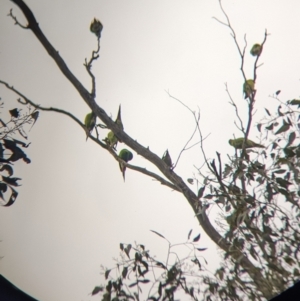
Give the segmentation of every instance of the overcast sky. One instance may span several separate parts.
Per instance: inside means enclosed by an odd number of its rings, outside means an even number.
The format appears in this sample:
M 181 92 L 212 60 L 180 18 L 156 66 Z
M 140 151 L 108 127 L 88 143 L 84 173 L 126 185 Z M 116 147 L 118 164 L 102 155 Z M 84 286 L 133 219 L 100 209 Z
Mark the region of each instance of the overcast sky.
M 152 1 L 132 0 L 95 0 L 85 1 L 75 0 L 27 1 L 42 30 L 81 82 L 90 90 L 91 82 L 83 64 L 96 46 L 96 37 L 88 30 L 93 17 L 100 19 L 104 26 L 102 34 L 100 59 L 92 65 L 97 81 L 97 103 L 115 119 L 120 103 L 125 130 L 131 137 L 161 156 L 168 147 L 174 161 L 192 134 L 195 126 L 191 113 L 178 102 L 168 96 L 166 90 L 195 111 L 200 110 L 201 118 L 200 123 L 203 135 L 209 135 L 204 145 L 208 158 L 214 158 L 216 151 L 221 152 L 224 159 L 233 152 L 227 142 L 232 136 L 241 136 L 234 124 L 235 115 L 225 90 L 225 82 L 244 117 L 247 103 L 243 100 L 242 89 L 243 79 L 240 72 L 240 59 L 228 29 L 212 18 L 224 19 L 217 0 L 156 0 Z M 0 273 L 29 294 L 42 301 L 83 300 L 100 300 L 89 295 L 94 286 L 101 283 L 100 265 L 113 266 L 113 257 L 117 257 L 119 243 L 143 243 L 162 261 L 166 256 L 167 244 L 149 230 L 160 232 L 173 243 L 184 242 L 190 228 L 202 234 L 199 246 L 209 248 L 203 254 L 212 270 L 217 266 L 217 250 L 198 225 L 191 208 L 182 196 L 148 177 L 128 170 L 124 184 L 117 162 L 106 152 L 85 137 L 84 131 L 70 119 L 51 112 L 41 112 L 39 120 L 29 134 L 30 147 L 26 150 L 33 163 L 15 163 L 15 174 L 22 178 L 22 186 L 18 190 L 20 194 L 15 204 L 8 208 L 0 207 L 0 255 L 5 257 L 0 261 Z M 266 29 L 270 33 L 261 58 L 262 65 L 259 69 L 257 83 L 256 121 L 263 116 L 263 108 L 273 106 L 271 95 L 280 88 L 282 101 L 299 97 L 300 43 L 299 1 L 224 0 L 223 4 L 242 46 L 245 33 L 249 46 L 262 41 Z M 11 1 L 3 0 L 0 4 L 0 79 L 8 82 L 36 103 L 68 110 L 82 120 L 90 110 L 64 77 L 31 32 L 15 26 L 13 20 L 7 16 L 11 7 L 21 23 L 25 21 L 23 15 Z M 204 163 L 199 147 L 194 147 L 183 154 L 175 171 L 185 180 L 197 174 L 196 168 Z M 0 85 L 0 96 L 5 103 L 5 111 L 17 107 L 16 95 Z M 135 153 L 132 163 L 156 172 L 156 169 Z M 245 66 L 247 77 L 251 78 L 254 58 L 250 56 L 248 46 Z M 254 129 L 249 135 L 255 140 L 259 133 Z M 108 132 L 103 130 L 100 135 L 103 139 Z

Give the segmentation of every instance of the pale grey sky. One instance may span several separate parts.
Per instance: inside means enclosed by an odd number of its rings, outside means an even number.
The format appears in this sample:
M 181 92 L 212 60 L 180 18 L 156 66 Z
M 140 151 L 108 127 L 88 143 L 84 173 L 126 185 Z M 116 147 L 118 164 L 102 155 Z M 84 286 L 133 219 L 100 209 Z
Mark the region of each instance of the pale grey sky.
M 85 141 L 85 133 L 71 120 L 53 113 L 41 112 L 39 120 L 30 132 L 29 139 L 32 143 L 27 151 L 32 164 L 15 164 L 15 173 L 22 178 L 19 197 L 14 205 L 8 208 L 0 207 L 0 255 L 5 257 L 0 261 L 0 273 L 22 289 L 41 301 L 80 300 L 99 300 L 88 295 L 94 286 L 101 283 L 100 265 L 113 266 L 112 258 L 117 256 L 119 243 L 142 243 L 161 259 L 166 256 L 167 246 L 149 230 L 156 230 L 173 242 L 183 242 L 190 228 L 202 233 L 201 246 L 209 248 L 203 254 L 212 270 L 217 260 L 217 250 L 198 225 L 192 211 L 183 197 L 147 177 L 128 170 L 124 184 L 117 162 L 106 152 L 90 141 Z M 122 104 L 122 115 L 126 133 L 161 156 L 167 148 L 175 159 L 195 128 L 192 115 L 181 105 L 166 94 L 165 89 L 194 110 L 200 108 L 201 116 L 200 124 L 204 135 L 211 134 L 205 142 L 207 157 L 213 158 L 217 150 L 225 156 L 232 151 L 227 141 L 233 134 L 240 135 L 234 125 L 234 109 L 229 105 L 224 83 L 228 84 L 231 93 L 243 114 L 246 108 L 242 96 L 243 79 L 240 72 L 240 59 L 228 29 L 214 20 L 213 16 L 224 20 L 217 0 L 167 0 L 143 1 L 139 0 L 91 1 L 68 0 L 40 1 L 27 0 L 27 3 L 35 15 L 41 28 L 73 72 L 87 87 L 91 86 L 90 79 L 82 64 L 96 46 L 96 37 L 89 32 L 89 25 L 94 17 L 99 18 L 103 24 L 100 59 L 94 64 L 93 71 L 97 79 L 97 103 L 115 118 L 119 104 Z M 263 108 L 272 104 L 271 94 L 280 89 L 282 101 L 299 96 L 300 47 L 298 14 L 300 7 L 299 1 L 224 0 L 223 4 L 241 43 L 246 32 L 249 47 L 263 40 L 265 29 L 270 33 L 261 60 L 264 64 L 259 68 L 257 84 L 258 94 L 256 119 L 263 115 Z M 36 103 L 68 110 L 83 120 L 89 109 L 65 78 L 30 31 L 21 30 L 7 15 L 11 7 L 21 22 L 25 18 L 11 1 L 5 0 L 0 3 L 0 79 L 8 82 Z M 204 162 L 199 148 L 195 147 L 183 155 L 175 171 L 184 179 L 191 178 Z M 0 95 L 5 103 L 5 110 L 16 107 L 15 95 L 0 85 Z M 132 163 L 158 171 L 135 153 Z M 247 76 L 251 78 L 251 68 L 254 58 L 249 54 L 246 59 Z M 258 133 L 254 130 L 250 135 L 253 139 Z M 100 135 L 104 138 L 107 132 L 103 131 Z

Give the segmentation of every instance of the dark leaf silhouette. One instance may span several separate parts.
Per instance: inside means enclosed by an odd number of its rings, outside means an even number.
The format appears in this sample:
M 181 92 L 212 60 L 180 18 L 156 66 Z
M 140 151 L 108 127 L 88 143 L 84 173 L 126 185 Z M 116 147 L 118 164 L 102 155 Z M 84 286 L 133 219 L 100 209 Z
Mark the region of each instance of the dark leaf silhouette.
M 122 277 L 125 278 L 126 278 L 128 272 L 128 268 L 126 267 L 124 267 L 122 273 Z
M 7 127 L 6 123 L 2 121 L 4 120 L 0 119 L 0 122 L 3 127 Z
M 266 113 L 270 116 L 271 116 L 271 115 L 268 109 L 265 108 Z
M 197 250 L 201 252 L 207 250 L 207 248 L 196 248 Z
M 132 246 L 130 245 L 132 244 L 128 244 L 126 248 L 124 248 L 124 251 L 130 260 L 130 251 Z
M 292 144 L 294 141 L 296 137 L 296 133 L 295 132 L 291 132 L 288 139 L 288 144 L 285 146 L 287 147 L 291 145 L 292 145 Z
M 191 229 L 188 234 L 188 241 L 190 238 L 191 234 L 193 230 Z
M 19 109 L 15 108 L 16 109 L 9 110 L 10 115 L 15 118 L 18 118 L 19 116 Z
M 201 197 L 202 197 L 205 190 L 205 186 L 201 187 L 198 191 L 198 195 L 197 196 L 199 200 Z
M 257 124 L 257 128 L 260 133 L 261 131 L 262 124 L 258 123 L 260 124 Z
M 300 105 L 300 100 L 298 99 L 294 99 L 290 101 L 289 100 L 289 104 L 294 105 Z
M 278 110 L 277 111 L 279 116 L 284 116 L 284 115 L 281 111 L 281 107 L 282 109 L 281 104 L 279 107 L 278 105 Z
M 37 120 L 39 116 L 39 111 L 33 111 L 35 112 L 31 113 L 31 118 L 33 119 L 33 123 L 30 129 L 28 130 L 30 131 L 32 127 L 33 127 Z
M 14 189 L 11 187 L 10 186 L 11 193 L 10 197 L 7 203 L 2 206 L 6 207 L 11 206 L 15 201 L 18 195 L 18 192 Z M 7 191 L 7 185 L 3 184 L 5 183 L 0 183 L 0 196 L 4 201 L 4 195 L 3 197 L 2 191 L 5 192 Z
M 272 123 L 268 126 L 264 128 L 267 130 L 273 130 L 274 126 L 274 124 Z
M 198 234 L 195 238 L 194 236 L 193 242 L 196 242 L 200 240 L 201 234 Z
M 6 183 L 13 186 L 18 186 L 20 185 L 16 182 L 19 180 L 21 180 L 21 178 L 14 178 L 2 176 L 2 180 Z
M 0 166 L 0 171 L 7 171 L 7 172 L 9 175 L 10 177 L 13 173 L 13 169 L 10 165 L 6 164 L 4 166 L 3 164 L 1 168 Z
M 25 139 L 29 138 L 28 137 L 23 129 L 24 128 L 18 128 L 17 130 L 20 135 Z
M 98 294 L 99 292 L 103 291 L 103 287 L 99 286 L 96 286 L 93 290 L 91 294 L 94 295 Z
M 291 124 L 287 123 L 284 119 L 282 126 L 275 132 L 275 135 L 277 135 L 281 133 L 285 132 L 289 129 L 290 125 Z
M 152 232 L 161 237 L 165 239 L 165 237 L 159 233 L 153 230 L 149 230 Z

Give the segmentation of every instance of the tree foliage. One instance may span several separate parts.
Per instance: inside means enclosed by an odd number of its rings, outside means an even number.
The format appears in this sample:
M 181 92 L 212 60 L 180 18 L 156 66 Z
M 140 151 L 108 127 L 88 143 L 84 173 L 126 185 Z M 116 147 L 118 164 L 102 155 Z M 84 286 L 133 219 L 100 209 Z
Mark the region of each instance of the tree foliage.
M 97 49 L 93 51 L 89 60 L 85 59 L 85 67 L 91 79 L 92 87 L 89 92 L 72 73 L 60 55 L 54 48 L 43 33 L 29 7 L 21 0 L 12 0 L 23 12 L 28 22 L 26 26 L 19 23 L 11 10 L 10 14 L 17 24 L 32 31 L 64 75 L 79 93 L 91 110 L 93 115 L 102 122 L 95 125 L 95 130 L 87 129 L 85 124 L 68 112 L 57 108 L 41 107 L 4 81 L 0 81 L 22 98 L 22 103 L 43 111 L 53 111 L 68 116 L 81 126 L 88 136 L 92 140 L 111 155 L 125 168 L 131 169 L 157 180 L 162 184 L 180 193 L 191 207 L 201 227 L 223 253 L 223 262 L 214 275 L 201 275 L 198 280 L 202 287 L 198 292 L 191 286 L 185 283 L 186 272 L 182 268 L 182 261 L 177 260 L 170 266 L 160 263 L 150 255 L 143 246 L 120 245 L 123 257 L 128 259 L 118 264 L 119 273 L 115 279 L 109 278 L 109 271 L 104 272 L 108 285 L 95 288 L 93 294 L 103 291 L 103 300 L 139 300 L 139 289 L 151 280 L 146 278 L 150 266 L 162 269 L 162 277 L 153 280 L 155 293 L 148 296 L 149 300 L 173 300 L 178 287 L 195 300 L 243 300 L 246 295 L 248 300 L 266 300 L 284 290 L 299 278 L 299 249 L 300 245 L 299 212 L 299 156 L 299 113 L 300 99 L 280 100 L 278 90 L 273 97 L 279 104 L 275 113 L 269 108 L 265 108 L 266 117 L 256 124 L 253 119 L 257 104 L 256 87 L 259 78 L 258 73 L 268 36 L 267 30 L 260 43 L 248 48 L 246 37 L 244 46 L 239 45 L 236 34 L 225 11 L 219 2 L 225 21 L 217 20 L 230 31 L 239 54 L 241 62 L 240 68 L 244 84 L 240 89 L 245 93 L 241 100 L 248 109 L 247 120 L 240 118 L 238 107 L 227 88 L 227 93 L 237 118 L 238 137 L 231 135 L 231 146 L 239 136 L 245 142 L 234 148 L 228 157 L 216 152 L 216 159 L 208 160 L 205 154 L 203 139 L 197 115 L 193 113 L 195 121 L 195 128 L 200 138 L 200 145 L 206 170 L 200 169 L 197 177 L 191 178 L 186 182 L 175 172 L 177 162 L 173 164 L 168 149 L 162 157 L 154 153 L 131 137 L 117 121 L 113 121 L 103 109 L 96 102 L 95 77 L 91 70 L 92 65 L 99 57 L 101 32 L 104 26 L 95 18 L 93 22 L 98 26 L 91 28 L 97 39 Z M 140 166 L 130 164 L 119 157 L 115 148 L 118 142 L 123 143 L 134 152 L 142 156 L 158 169 L 160 173 L 155 173 Z M 250 54 L 255 57 L 251 75 L 245 73 L 244 68 L 245 61 Z M 18 149 L 16 140 L 11 140 L 14 147 L 10 148 L 3 143 L 4 147 L 11 150 L 18 159 L 26 159 Z M 207 214 L 207 208 L 214 208 L 219 213 L 216 222 Z M 107 138 L 101 140 L 98 132 L 103 129 L 110 130 Z M 124 291 L 125 282 L 132 273 L 134 279 Z M 250 137 L 256 134 L 257 141 L 249 147 Z M 4 185 L 14 186 L 15 181 L 11 180 Z M 201 272 L 200 261 L 193 262 Z M 194 188 L 193 183 L 197 183 L 196 193 Z
M 12 205 L 15 201 L 18 195 L 16 187 L 20 185 L 18 181 L 22 179 L 14 176 L 13 177 L 14 171 L 13 164 L 18 161 L 22 160 L 27 163 L 31 162 L 27 156 L 23 149 L 28 147 L 30 143 L 26 143 L 20 140 L 19 136 L 27 141 L 28 137 L 25 130 L 29 129 L 30 131 L 29 125 L 33 126 L 38 117 L 38 111 L 29 107 L 23 115 L 22 109 L 16 108 L 8 110 L 8 119 L 0 119 L 0 172 L 1 176 L 0 185 L 0 191 L 1 205 L 7 207 Z M 4 102 L 0 103 L 1 114 L 5 113 L 4 108 Z
M 175 300 L 175 297 L 180 291 L 194 300 L 198 300 L 197 295 L 200 291 L 199 283 L 197 284 L 199 276 L 199 271 L 204 272 L 205 270 L 203 263 L 207 261 L 198 254 L 207 249 L 196 246 L 200 239 L 200 234 L 192 237 L 192 230 L 190 230 L 186 242 L 181 244 L 171 244 L 164 236 L 157 232 L 152 230 L 158 236 L 168 242 L 168 250 L 166 259 L 162 261 L 158 261 L 155 257 L 150 255 L 150 251 L 142 244 L 137 244 L 135 247 L 130 244 L 120 244 L 121 255 L 114 269 L 104 269 L 103 275 L 107 283 L 105 286 L 96 286 L 92 292 L 92 295 L 102 293 L 102 301 L 113 300 L 117 301 L 134 300 L 140 300 L 147 294 L 147 300 L 159 301 L 157 300 Z M 184 246 L 188 253 L 184 258 L 179 258 L 176 253 L 176 247 Z M 115 272 L 115 276 L 112 276 L 113 272 Z

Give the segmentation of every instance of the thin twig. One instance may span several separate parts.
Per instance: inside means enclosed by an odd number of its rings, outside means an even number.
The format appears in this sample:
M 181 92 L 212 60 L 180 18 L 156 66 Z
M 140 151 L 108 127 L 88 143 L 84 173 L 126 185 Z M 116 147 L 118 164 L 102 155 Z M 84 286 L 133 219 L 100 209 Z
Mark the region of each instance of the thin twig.
M 85 60 L 84 67 L 85 65 L 86 69 L 92 80 L 92 84 L 91 95 L 94 99 L 96 96 L 96 84 L 95 77 L 91 70 L 93 61 L 98 59 L 100 57 L 99 52 L 100 54 L 100 38 L 101 37 L 97 38 L 97 50 L 93 50 L 92 53 L 91 57 L 89 61 L 88 62 L 86 58 Z
M 10 16 L 15 22 L 15 25 L 17 25 L 24 29 L 29 29 L 28 26 L 25 26 L 20 23 L 17 19 L 17 17 L 13 15 L 13 9 L 10 9 L 10 11 L 8 15 L 6 16 Z

